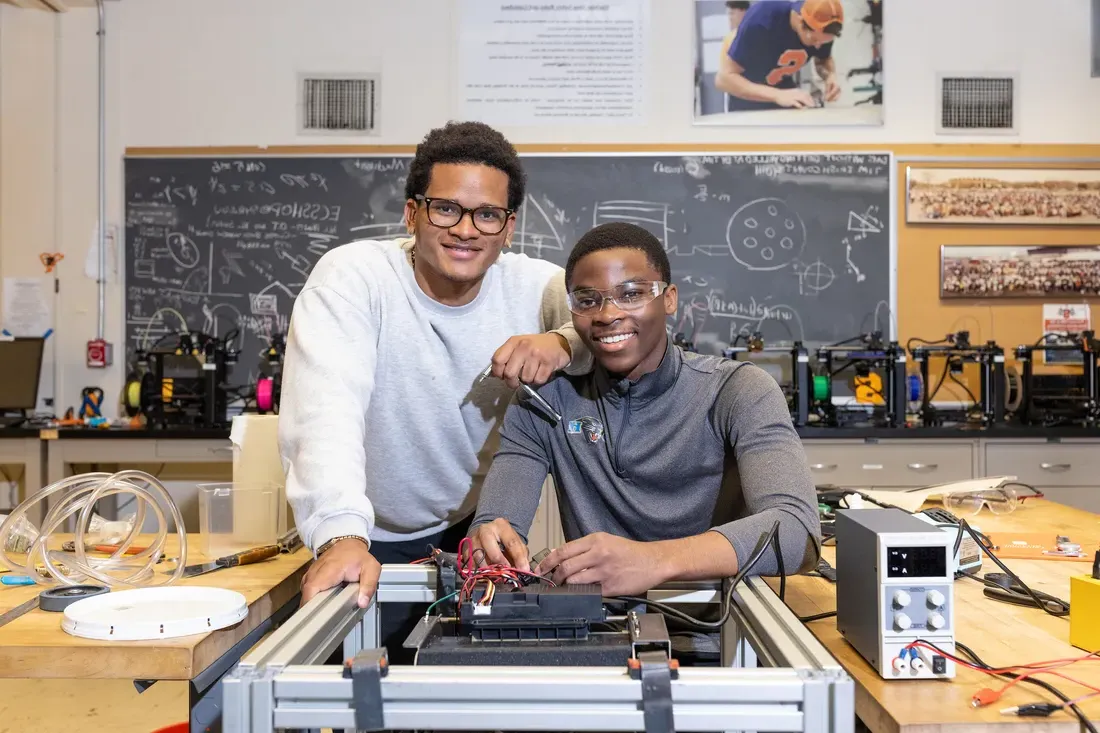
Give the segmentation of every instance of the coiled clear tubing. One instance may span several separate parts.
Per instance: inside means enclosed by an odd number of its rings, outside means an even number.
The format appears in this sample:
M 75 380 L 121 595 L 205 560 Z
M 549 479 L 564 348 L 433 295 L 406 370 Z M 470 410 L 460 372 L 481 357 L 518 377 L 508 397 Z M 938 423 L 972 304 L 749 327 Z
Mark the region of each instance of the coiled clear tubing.
M 63 479 L 36 492 L 15 508 L 0 526 L 0 563 L 42 585 L 60 584 L 70 586 L 93 582 L 113 588 L 129 588 L 171 584 L 180 579 L 186 564 L 187 547 L 185 526 L 178 508 L 163 484 L 150 474 L 134 469 L 111 474 L 103 472 L 87 473 Z M 135 496 L 136 514 L 127 534 L 110 557 L 89 557 L 84 548 L 93 538 L 86 539 L 96 502 L 114 495 Z M 44 501 L 48 507 L 42 525 L 25 558 L 8 551 L 10 536 L 33 507 Z M 174 571 L 159 582 L 153 582 L 155 568 L 168 539 L 168 526 L 162 504 L 167 506 L 178 537 L 179 549 Z M 150 509 L 158 521 L 153 541 L 142 552 L 130 555 L 124 554 L 141 535 L 146 515 Z M 51 537 L 63 529 L 72 515 L 76 515 L 73 552 L 49 548 Z M 40 566 L 45 568 L 46 577 L 38 570 Z

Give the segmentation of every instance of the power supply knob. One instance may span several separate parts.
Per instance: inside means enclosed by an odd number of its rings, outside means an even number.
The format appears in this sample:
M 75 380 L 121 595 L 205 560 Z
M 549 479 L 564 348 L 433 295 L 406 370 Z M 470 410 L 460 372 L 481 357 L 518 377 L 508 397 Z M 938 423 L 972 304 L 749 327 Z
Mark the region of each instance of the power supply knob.
M 945 624 L 945 619 L 940 613 L 930 613 L 927 621 L 929 628 L 936 630 L 941 629 Z
M 932 590 L 927 593 L 927 602 L 930 608 L 941 608 L 945 602 L 945 597 L 939 590 Z
M 907 614 L 901 613 L 897 613 L 894 618 L 895 628 L 900 631 L 907 630 L 911 625 L 911 620 Z
M 894 593 L 893 601 L 895 608 L 901 609 L 907 607 L 911 601 L 911 597 L 909 593 L 903 590 L 899 590 Z

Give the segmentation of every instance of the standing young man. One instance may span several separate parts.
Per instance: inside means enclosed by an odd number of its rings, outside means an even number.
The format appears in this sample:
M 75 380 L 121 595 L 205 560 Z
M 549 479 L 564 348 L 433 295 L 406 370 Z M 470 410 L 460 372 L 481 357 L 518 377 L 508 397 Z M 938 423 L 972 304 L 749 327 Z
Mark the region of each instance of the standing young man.
M 484 550 L 486 561 L 530 569 L 525 542 L 547 473 L 555 479 L 567 545 L 555 549 L 533 570 L 560 583 L 600 583 L 607 596 L 640 594 L 667 581 L 733 577 L 778 520 L 784 572 L 794 573 L 813 567 L 818 559 L 820 528 L 814 483 L 800 439 L 794 430 L 784 395 L 774 378 L 751 363 L 689 353 L 670 343 L 665 320 L 677 310 L 677 295 L 665 249 L 655 237 L 636 225 L 618 222 L 597 226 L 578 241 L 566 266 L 566 279 L 575 328 L 596 358 L 592 374 L 557 378 L 538 391 L 564 420 L 556 426 L 544 419 L 536 404 L 517 402 L 508 408 L 501 431 L 501 445 L 484 486 L 471 533 L 474 547 Z M 780 569 L 775 552 L 766 552 L 752 571 L 773 575 Z
M 726 57 L 742 21 L 751 4 L 751 0 L 726 0 L 726 12 L 729 25 L 729 31 L 723 38 L 720 45 L 720 55 L 719 66 L 723 65 L 721 58 Z M 730 96 L 727 92 L 725 96 L 725 112 L 731 111 L 730 102 Z
M 496 444 L 498 423 L 518 382 L 542 384 L 560 369 L 588 370 L 591 362 L 569 321 L 562 269 L 550 262 L 502 251 L 511 244 L 517 211 L 525 199 L 525 178 L 517 152 L 501 134 L 481 123 L 467 122 L 432 130 L 418 147 L 408 172 L 404 215 L 410 239 L 352 242 L 328 252 L 315 267 L 294 306 L 286 349 L 279 431 L 288 498 L 304 541 L 318 557 L 303 580 L 302 602 L 344 581 L 360 582 L 360 605 L 366 607 L 376 589 L 381 563 L 405 563 L 424 556 L 426 545 L 455 545 L 465 532 Z M 388 605 L 382 609 L 382 632 L 390 647 L 401 642 L 410 608 L 398 614 Z M 478 379 L 489 364 L 496 379 Z
M 825 85 L 824 102 L 836 101 L 841 92 L 832 51 L 833 43 L 842 31 L 844 19 L 842 0 L 759 0 L 748 9 L 726 54 L 721 57 L 715 84 L 718 89 L 728 94 L 727 111 L 816 107 L 813 97 L 796 83 L 799 73 L 811 58 Z

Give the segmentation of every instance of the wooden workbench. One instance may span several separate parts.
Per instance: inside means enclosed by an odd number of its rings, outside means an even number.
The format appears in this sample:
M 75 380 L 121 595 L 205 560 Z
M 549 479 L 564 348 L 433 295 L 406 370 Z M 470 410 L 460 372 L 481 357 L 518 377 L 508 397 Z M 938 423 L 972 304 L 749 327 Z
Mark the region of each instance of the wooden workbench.
M 282 554 L 261 563 L 226 569 L 179 581 L 175 585 L 219 587 L 241 592 L 250 604 L 247 619 L 231 627 L 203 634 L 164 640 L 133 642 L 112 642 L 74 637 L 61 630 L 61 614 L 36 609 L 0 627 L 0 678 L 53 677 L 78 678 L 116 678 L 162 680 L 190 680 L 204 670 L 280 608 L 293 599 L 300 589 L 301 578 L 313 555 L 301 546 L 295 553 Z M 40 593 L 43 587 L 16 587 L 0 588 L 0 614 Z M 166 560 L 158 566 L 158 579 L 171 572 L 174 565 Z M 186 563 L 193 564 L 209 560 L 197 552 L 190 552 Z M 176 539 L 170 536 L 167 552 L 170 558 L 176 551 Z M 188 544 L 197 547 L 197 535 Z
M 856 714 L 874 733 L 934 733 L 999 726 L 1017 732 L 1080 731 L 1080 723 L 1070 712 L 1058 712 L 1048 718 L 1023 718 L 999 714 L 1001 708 L 1038 701 L 1058 702 L 1055 697 L 1031 684 L 1015 684 L 998 702 L 977 710 L 970 705 L 972 694 L 984 687 L 998 689 L 1009 681 L 960 667 L 954 681 L 888 681 L 881 679 L 869 664 L 838 634 L 835 617 L 806 624 L 856 681 Z M 1086 653 L 1068 644 L 1069 619 L 1052 617 L 1041 610 L 1002 603 L 984 597 L 982 584 L 965 578 L 955 581 L 955 610 L 956 640 L 970 647 L 990 665 L 1010 665 L 1081 656 Z M 1078 542 L 1095 541 L 1100 535 L 1100 516 L 1041 499 L 1025 501 L 1010 515 L 995 516 L 984 510 L 970 521 L 984 532 L 1012 531 L 1063 534 Z M 1003 561 L 1032 588 L 1069 601 L 1069 576 L 1091 571 L 1091 563 L 1048 560 L 1012 560 Z M 814 575 L 788 579 L 786 595 L 787 604 L 801 616 L 835 610 L 835 585 Z M 1100 687 L 1100 661 L 1077 663 L 1061 672 Z M 1087 694 L 1086 689 L 1051 675 L 1038 676 L 1074 698 Z M 1100 721 L 1100 696 L 1082 703 L 1079 708 L 1093 721 Z M 986 556 L 980 572 L 1000 572 Z M 835 547 L 826 547 L 823 555 L 834 564 Z
M 249 616 L 234 626 L 198 635 L 153 641 L 111 642 L 74 637 L 61 630 L 61 614 L 36 609 L 0 627 L 0 731 L 74 731 L 73 721 L 84 715 L 94 718 L 97 730 L 148 732 L 161 725 L 187 720 L 189 706 L 188 683 L 207 672 L 239 643 L 268 622 L 280 609 L 296 608 L 301 579 L 313 556 L 303 547 L 253 565 L 225 569 L 178 581 L 177 585 L 220 587 L 242 592 L 249 604 Z M 0 614 L 41 592 L 42 587 L 0 587 Z M 132 684 L 136 680 L 162 680 L 140 696 Z M 190 551 L 186 563 L 193 564 L 210 559 Z M 166 549 L 169 558 L 175 555 L 177 542 L 173 535 Z M 173 565 L 166 561 L 158 569 L 158 574 L 171 572 Z M 191 535 L 188 546 L 198 546 L 198 535 Z

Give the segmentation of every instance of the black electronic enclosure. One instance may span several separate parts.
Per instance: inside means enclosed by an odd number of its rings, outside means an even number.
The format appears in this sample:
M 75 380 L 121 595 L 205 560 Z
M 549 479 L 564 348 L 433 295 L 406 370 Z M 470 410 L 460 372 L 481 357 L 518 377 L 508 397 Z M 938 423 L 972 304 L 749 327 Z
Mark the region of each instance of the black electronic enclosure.
M 459 611 L 459 627 L 475 641 L 509 641 L 582 640 L 588 638 L 590 623 L 604 621 L 602 594 L 599 585 L 542 586 L 532 585 L 519 588 L 497 587 L 489 605 L 479 605 L 484 593 L 477 593 L 468 601 L 461 604 Z

